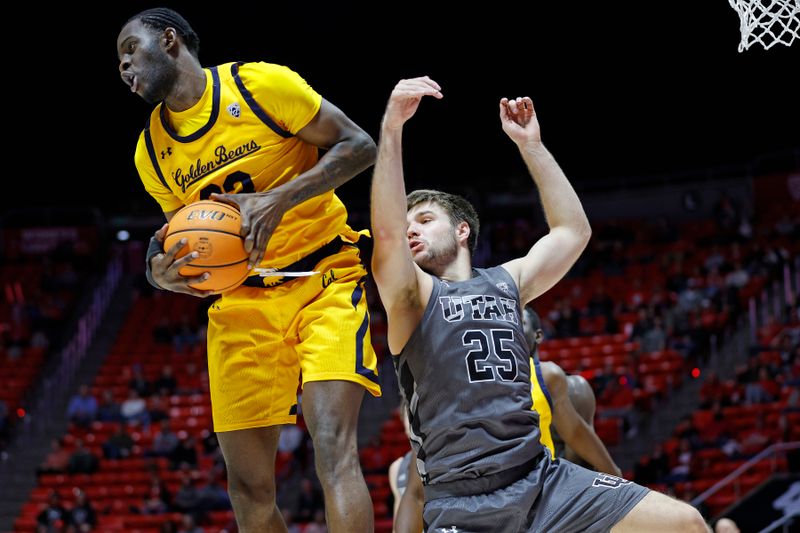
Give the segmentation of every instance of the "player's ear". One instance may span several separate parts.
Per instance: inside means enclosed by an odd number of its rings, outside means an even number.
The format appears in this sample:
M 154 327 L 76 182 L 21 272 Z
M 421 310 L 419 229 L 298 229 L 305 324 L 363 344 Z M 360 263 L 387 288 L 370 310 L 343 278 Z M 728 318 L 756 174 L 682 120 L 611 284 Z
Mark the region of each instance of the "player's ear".
M 469 225 L 466 221 L 461 221 L 456 227 L 456 234 L 459 242 L 467 242 L 468 239 L 471 233 L 471 229 Z
M 168 51 L 174 47 L 177 41 L 177 33 L 175 29 L 171 27 L 168 27 L 162 32 L 160 45 L 161 44 L 165 51 Z

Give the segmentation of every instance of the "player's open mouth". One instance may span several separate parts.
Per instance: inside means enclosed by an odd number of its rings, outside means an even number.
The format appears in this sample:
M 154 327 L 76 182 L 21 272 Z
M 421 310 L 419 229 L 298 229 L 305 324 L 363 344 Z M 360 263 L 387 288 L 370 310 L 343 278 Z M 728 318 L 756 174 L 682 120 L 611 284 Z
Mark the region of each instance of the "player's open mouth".
M 138 82 L 137 78 L 133 73 L 127 72 L 122 72 L 121 76 L 124 82 L 131 88 L 131 92 L 136 92 L 138 86 Z
M 415 240 L 409 242 L 409 246 L 411 251 L 414 252 L 418 251 L 422 248 L 423 244 L 421 241 L 417 241 Z

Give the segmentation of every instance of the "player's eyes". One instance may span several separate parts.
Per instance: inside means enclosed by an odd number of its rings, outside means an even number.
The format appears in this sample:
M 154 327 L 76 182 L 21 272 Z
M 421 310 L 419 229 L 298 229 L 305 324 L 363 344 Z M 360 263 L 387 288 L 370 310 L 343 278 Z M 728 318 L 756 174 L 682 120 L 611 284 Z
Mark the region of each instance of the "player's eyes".
M 135 50 L 136 46 L 136 43 L 134 42 L 130 42 L 132 43 L 129 43 L 127 48 L 127 52 L 132 54 Z

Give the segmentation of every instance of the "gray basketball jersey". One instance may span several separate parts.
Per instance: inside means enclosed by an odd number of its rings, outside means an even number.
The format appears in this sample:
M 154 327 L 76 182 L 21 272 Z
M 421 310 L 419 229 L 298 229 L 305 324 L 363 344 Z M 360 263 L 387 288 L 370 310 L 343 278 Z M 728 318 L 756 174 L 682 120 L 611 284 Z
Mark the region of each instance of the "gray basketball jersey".
M 417 454 L 417 466 L 426 488 L 426 500 L 430 488 L 442 489 L 445 494 L 475 494 L 493 490 L 492 480 L 498 481 L 514 468 L 533 465 L 543 449 L 539 441 L 538 415 L 532 408 L 529 349 L 522 327 L 518 288 L 508 272 L 502 266 L 488 269 L 473 269 L 473 278 L 460 282 L 445 281 L 433 276 L 433 289 L 421 322 L 411 336 L 401 354 L 394 359 L 401 389 L 409 407 L 409 422 L 412 444 Z
M 408 468 L 411 458 L 412 454 L 411 450 L 403 456 L 399 465 L 398 470 L 396 482 L 396 486 L 399 496 L 403 495 L 408 483 Z

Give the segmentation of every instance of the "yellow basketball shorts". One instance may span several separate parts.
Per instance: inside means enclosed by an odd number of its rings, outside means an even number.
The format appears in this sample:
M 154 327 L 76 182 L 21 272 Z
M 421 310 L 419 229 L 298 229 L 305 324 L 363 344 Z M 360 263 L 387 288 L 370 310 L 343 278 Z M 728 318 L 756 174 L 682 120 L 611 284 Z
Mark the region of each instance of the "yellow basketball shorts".
M 242 286 L 225 294 L 208 309 L 208 365 L 214 430 L 220 432 L 290 423 L 296 420 L 298 385 L 315 381 L 341 380 L 359 383 L 375 396 L 381 395 L 377 372 L 377 359 L 371 343 L 368 312 L 364 284 L 367 273 L 360 260 L 358 247 L 345 245 L 340 251 L 321 260 L 314 269 L 320 274 L 294 279 L 270 288 Z

